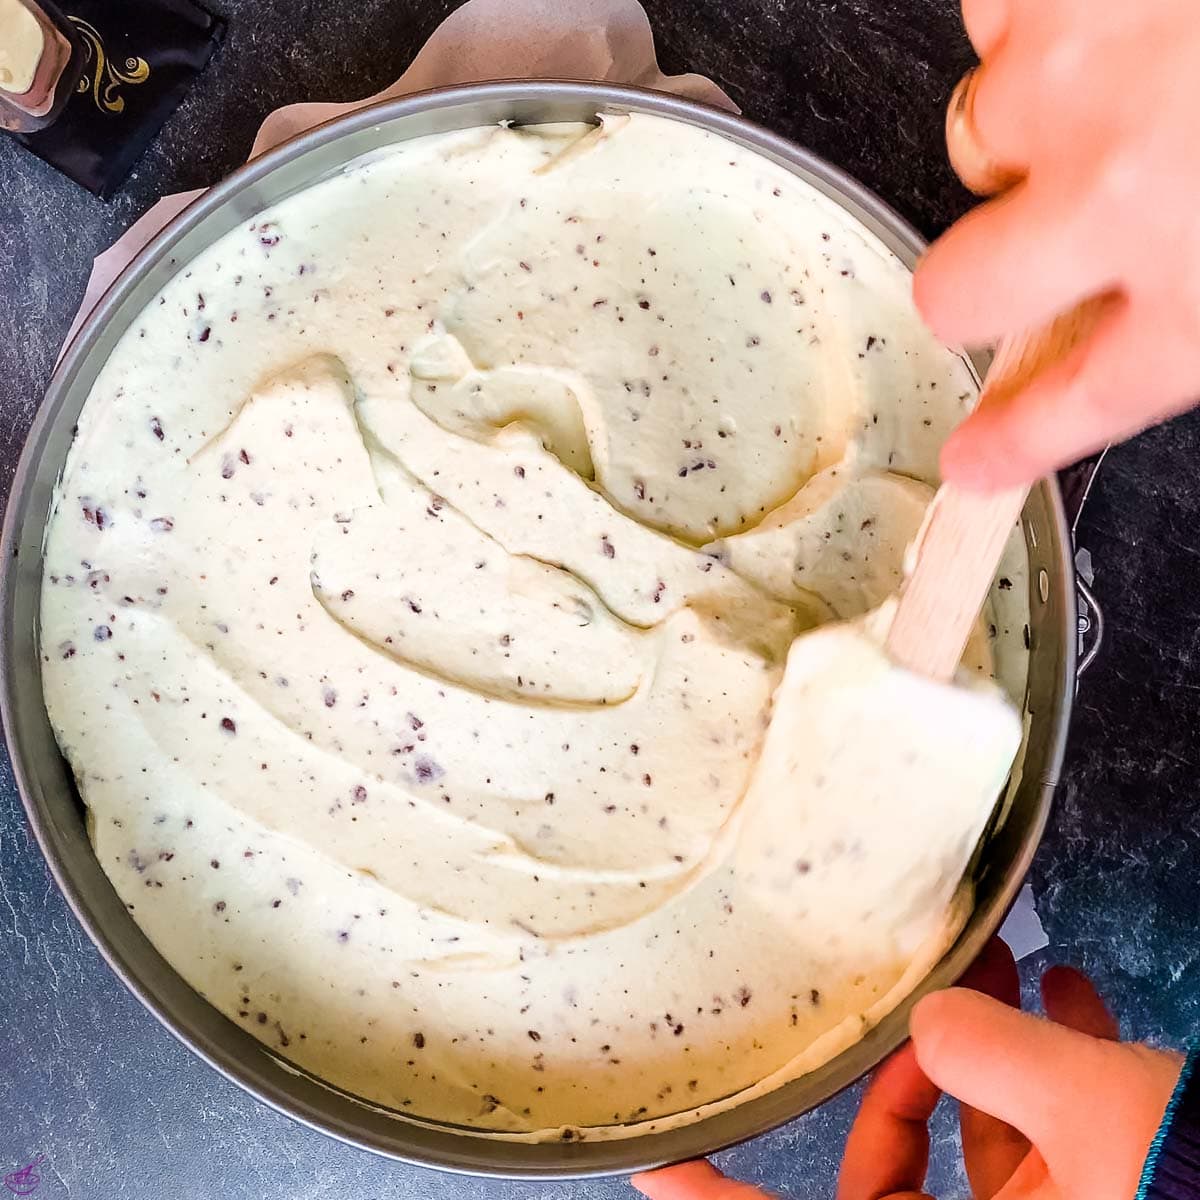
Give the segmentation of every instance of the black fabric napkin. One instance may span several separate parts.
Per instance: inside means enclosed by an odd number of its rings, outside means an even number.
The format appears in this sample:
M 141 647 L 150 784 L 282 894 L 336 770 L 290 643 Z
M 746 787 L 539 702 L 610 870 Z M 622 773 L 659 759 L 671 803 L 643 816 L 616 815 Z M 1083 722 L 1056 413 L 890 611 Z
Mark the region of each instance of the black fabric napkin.
M 206 66 L 224 36 L 225 22 L 189 0 L 59 0 L 59 6 L 83 41 L 87 56 L 77 90 L 58 119 L 45 130 L 14 136 L 44 160 L 97 195 L 109 196 L 121 183 L 183 97 L 195 77 Z

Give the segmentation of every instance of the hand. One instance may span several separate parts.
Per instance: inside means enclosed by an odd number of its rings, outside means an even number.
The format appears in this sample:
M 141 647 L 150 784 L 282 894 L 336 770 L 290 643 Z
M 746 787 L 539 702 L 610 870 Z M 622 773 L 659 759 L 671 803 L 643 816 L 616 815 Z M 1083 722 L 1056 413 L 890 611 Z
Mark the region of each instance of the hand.
M 1194 0 L 1139 0 L 1127 4 L 1087 0 L 962 0 L 967 31 L 982 61 L 974 95 L 973 123 L 979 145 L 1001 170 L 1024 181 L 968 214 L 935 243 L 914 276 L 915 302 L 937 335 L 950 342 L 975 345 L 1042 324 L 1086 298 L 1110 293 L 1113 301 L 1093 334 L 1028 388 L 992 404 L 984 403 L 947 442 L 942 455 L 943 475 L 964 485 L 990 489 L 1026 482 L 1200 401 L 1200 162 L 1192 151 L 1200 141 L 1200 29 Z
M 848 1140 L 838 1192 L 839 1200 L 921 1200 L 929 1148 L 926 1123 L 943 1090 L 959 1098 L 965 1164 L 975 1200 L 1128 1200 L 1134 1195 L 1144 1160 L 1174 1087 L 1182 1059 L 1177 1055 L 1115 1042 L 1116 1025 L 1090 983 L 1073 969 L 1053 968 L 1043 979 L 1043 998 L 1049 1021 L 1015 1011 L 1020 996 L 1016 970 L 1007 948 L 996 939 L 972 969 L 968 981 L 1001 999 L 963 988 L 933 994 L 919 1003 L 912 1017 L 913 1042 L 886 1062 L 874 1076 Z M 634 1185 L 652 1200 L 760 1200 L 764 1193 L 727 1180 L 707 1164 L 691 1163 L 635 1177 Z
M 997 940 L 987 950 L 979 973 L 999 1000 L 961 987 L 932 995 L 918 1005 L 912 1017 L 912 1045 L 884 1065 L 870 1087 L 849 1138 L 839 1188 L 839 1200 L 920 1200 L 928 1152 L 926 1121 L 942 1091 L 959 1098 L 965 1166 L 975 1200 L 1129 1200 L 1135 1193 L 1145 1160 L 1177 1080 L 1183 1057 L 1135 1044 L 1117 1043 L 1118 1027 L 1090 982 L 1071 968 L 1054 967 L 1042 977 L 1042 1000 L 1049 1021 L 1020 1012 L 1016 971 L 1006 947 Z

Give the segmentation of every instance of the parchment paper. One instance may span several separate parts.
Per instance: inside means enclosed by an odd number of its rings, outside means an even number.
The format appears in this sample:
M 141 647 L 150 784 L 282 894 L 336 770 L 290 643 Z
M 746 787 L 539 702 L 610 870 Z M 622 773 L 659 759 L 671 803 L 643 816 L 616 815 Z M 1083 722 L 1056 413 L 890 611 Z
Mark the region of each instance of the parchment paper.
M 311 102 L 286 106 L 270 114 L 261 125 L 250 153 L 250 160 L 292 137 L 334 117 L 375 102 L 441 86 L 500 79 L 552 78 L 602 81 L 641 86 L 739 111 L 729 97 L 708 78 L 694 74 L 665 76 L 658 67 L 649 19 L 637 0 L 470 0 L 440 23 L 406 71 L 392 85 L 362 100 L 339 104 Z M 164 196 L 111 247 L 95 259 L 81 306 L 63 343 L 66 349 L 87 314 L 136 253 L 206 189 Z
M 652 32 L 646 13 L 637 0 L 470 0 L 440 23 L 406 71 L 390 86 L 362 100 L 339 104 L 314 102 L 291 105 L 272 112 L 261 125 L 250 152 L 250 160 L 301 132 L 334 117 L 375 102 L 441 86 L 498 79 L 559 78 L 632 84 L 740 111 L 714 82 L 699 74 L 663 75 L 657 62 Z M 64 350 L 91 309 L 136 253 L 206 189 L 164 196 L 115 243 L 95 260 L 83 301 L 64 343 Z M 1027 883 L 1001 931 L 1018 959 L 1048 944 Z

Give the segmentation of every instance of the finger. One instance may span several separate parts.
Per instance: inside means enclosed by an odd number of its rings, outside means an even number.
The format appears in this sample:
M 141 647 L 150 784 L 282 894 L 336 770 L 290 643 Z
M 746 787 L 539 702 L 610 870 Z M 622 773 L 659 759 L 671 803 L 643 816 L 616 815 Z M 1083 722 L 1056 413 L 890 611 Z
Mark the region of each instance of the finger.
M 962 15 L 967 34 L 979 58 L 984 60 L 1000 46 L 1008 30 L 1011 13 L 1011 0 L 962 0 Z
M 1032 1152 L 1023 1159 L 1003 1188 L 994 1196 L 992 1200 L 1061 1200 L 1062 1192 L 1056 1187 L 1045 1162 L 1037 1152 Z
M 1079 972 L 1067 966 L 1057 966 L 1049 969 L 1042 977 L 1041 988 L 1043 1003 L 1047 1016 L 1053 1021 L 1094 1037 L 1115 1041 L 1119 1036 L 1119 1026 L 1090 980 Z
M 1010 1179 L 1031 1148 L 1028 1140 L 1010 1125 L 968 1104 L 960 1104 L 959 1111 L 964 1161 L 973 1196 L 978 1200 L 991 1200 Z M 993 938 L 959 984 L 986 994 L 1013 1008 L 1020 1008 L 1020 982 L 1015 960 L 1007 945 L 1000 938 Z
M 1011 950 L 1000 937 L 992 937 L 974 962 L 963 975 L 959 985 L 991 996 L 1011 1006 L 1020 1007 L 1020 987 L 1019 976 Z
M 847 1141 L 838 1187 L 838 1200 L 873 1200 L 916 1192 L 924 1182 L 928 1163 L 929 1143 L 927 1123 L 941 1093 L 918 1068 L 911 1044 L 890 1058 L 874 1075 Z M 1010 949 L 998 938 L 992 938 L 964 976 L 962 984 L 1014 1003 L 1019 997 L 1019 981 Z
M 1028 56 L 1004 47 L 997 51 L 976 72 L 973 82 L 970 116 L 978 139 L 996 161 L 1014 169 L 1028 167 L 1031 141 L 1030 120 L 1045 119 L 1045 111 L 1035 111 L 1031 71 L 1037 69 L 1036 64 L 1031 68 Z
M 1031 1144 L 1028 1138 L 1012 1126 L 980 1110 L 960 1103 L 960 1122 L 965 1167 L 974 1200 L 992 1200 L 1000 1194 L 1031 1153 Z
M 935 1200 L 932 1196 L 925 1192 L 904 1191 L 902 1192 L 892 1192 L 878 1196 L 872 1200 Z
M 848 1137 L 837 1192 L 838 1200 L 876 1200 L 920 1192 L 928 1166 L 929 1144 L 927 1122 L 941 1094 L 918 1067 L 911 1044 L 884 1062 L 871 1081 Z
M 749 1185 L 730 1180 L 706 1161 L 698 1160 L 658 1170 L 634 1175 L 631 1180 L 632 1185 L 650 1200 L 767 1200 L 767 1194 Z
M 1111 272 L 1096 243 L 1084 246 L 1069 195 L 1058 194 L 1027 181 L 972 210 L 937 240 L 919 263 L 913 279 L 914 300 L 926 321 L 944 342 L 982 345 L 1004 334 L 1035 327 L 1089 295 L 1108 289 Z
M 1029 386 L 996 404 L 985 403 L 958 428 L 943 447 L 941 465 L 943 477 L 968 488 L 995 489 L 1029 481 L 1192 405 L 1195 387 L 1181 341 L 1170 336 L 1166 321 L 1136 314 L 1127 304 L 1118 304 L 1104 316 L 1091 336 L 1055 365 L 1040 373 Z
M 1095 1084 L 1110 1072 L 1112 1047 L 1073 1030 L 1018 1011 L 969 990 L 956 988 L 926 996 L 916 1007 L 910 1023 L 918 1062 L 925 1074 L 944 1091 L 1014 1127 L 1036 1144 L 1060 1134 L 1063 1111 L 1089 1111 L 1095 1101 Z

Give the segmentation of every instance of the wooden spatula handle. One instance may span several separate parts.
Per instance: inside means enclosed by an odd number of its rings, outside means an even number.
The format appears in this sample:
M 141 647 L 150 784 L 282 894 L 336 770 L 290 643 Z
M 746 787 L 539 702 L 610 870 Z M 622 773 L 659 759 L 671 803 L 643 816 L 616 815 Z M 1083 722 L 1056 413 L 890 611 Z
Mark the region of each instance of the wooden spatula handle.
M 989 589 L 1008 538 L 1021 513 L 1028 490 L 1025 486 L 992 493 L 973 492 L 944 483 L 935 497 L 915 549 L 916 559 L 912 573 L 900 593 L 899 605 L 885 645 L 892 660 L 909 669 L 936 679 L 949 679 L 956 668 Z M 983 403 L 998 403 L 1027 385 L 1033 377 L 1069 352 L 1092 331 L 1107 302 L 1100 298 L 1088 301 L 1033 334 L 1007 340 L 998 347 L 985 387 Z
M 949 680 L 957 668 L 996 571 L 1003 549 L 1024 505 L 1028 490 L 1025 486 L 996 493 L 975 493 L 944 484 L 934 499 L 918 546 L 915 570 L 902 589 L 898 607 L 885 644 L 890 658 L 907 669 L 936 679 Z
M 904 585 L 885 647 L 894 661 L 912 670 L 937 679 L 949 679 L 955 671 L 993 579 L 1007 540 L 1021 513 L 1028 490 L 1025 486 L 994 493 L 975 493 L 944 483 L 933 501 L 917 545 L 913 572 Z M 1107 297 L 1090 299 L 1039 330 L 1003 341 L 995 354 L 981 403 L 1002 403 L 1090 335 L 1107 306 Z M 980 75 L 970 70 L 957 87 L 947 110 L 946 137 L 951 161 L 964 183 L 979 195 L 993 195 L 1021 183 L 1021 175 L 994 160 L 979 137 L 974 118 L 974 102 Z

